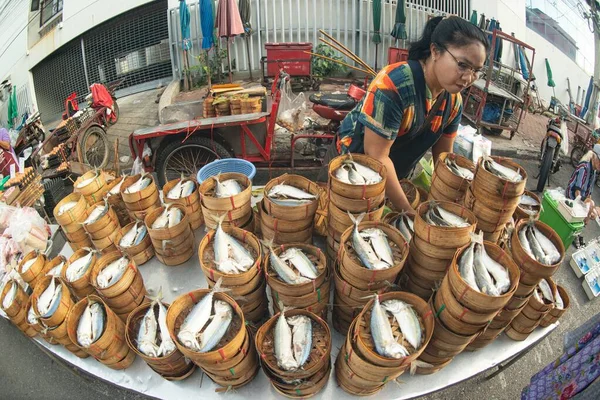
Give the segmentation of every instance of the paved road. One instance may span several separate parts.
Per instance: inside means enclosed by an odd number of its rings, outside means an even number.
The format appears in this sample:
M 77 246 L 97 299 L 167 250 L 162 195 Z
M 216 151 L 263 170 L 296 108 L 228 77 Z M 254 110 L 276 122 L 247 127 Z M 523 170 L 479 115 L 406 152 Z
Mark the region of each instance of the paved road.
M 11 325 L 6 321 L 0 319 L 0 347 L 2 356 L 0 358 L 0 398 L 13 399 L 59 399 L 63 400 L 76 399 L 141 399 L 146 398 L 116 388 L 99 381 L 80 376 L 67 368 L 56 363 L 23 336 Z M 571 309 L 562 317 L 560 327 L 527 355 L 510 368 L 490 381 L 477 377 L 439 393 L 426 397 L 430 399 L 461 399 L 465 400 L 496 399 L 517 399 L 532 375 L 561 354 L 563 334 L 575 328 L 592 316 L 600 312 L 600 301 L 589 302 L 581 286 L 581 282 L 566 264 L 555 275 L 557 281 L 567 289 L 571 297 Z M 551 178 L 552 186 L 564 186 L 573 170 L 570 166 L 564 166 L 560 172 Z M 534 161 L 515 160 L 525 167 L 529 175 L 528 188 L 534 188 L 537 165 Z M 586 230 L 586 240 L 600 235 L 600 228 L 593 222 Z M 594 195 L 596 203 L 600 205 L 600 189 Z M 568 259 L 574 248 L 569 247 L 566 259 Z

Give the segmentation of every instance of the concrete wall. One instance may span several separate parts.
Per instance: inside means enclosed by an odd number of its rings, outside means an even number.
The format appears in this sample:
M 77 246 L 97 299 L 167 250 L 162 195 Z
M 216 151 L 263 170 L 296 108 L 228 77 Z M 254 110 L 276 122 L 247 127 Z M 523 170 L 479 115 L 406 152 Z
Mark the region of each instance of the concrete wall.
M 568 104 L 569 98 L 567 92 L 567 78 L 569 78 L 573 96 L 577 96 L 577 86 L 587 90 L 590 76 L 586 71 L 537 33 L 526 27 L 526 0 L 499 0 L 495 1 L 483 0 L 472 0 L 471 8 L 477 10 L 479 14 L 484 13 L 487 18 L 495 18 L 500 21 L 502 29 L 507 34 L 514 32 L 517 38 L 535 48 L 534 74 L 537 79 L 540 96 L 548 103 L 553 93 L 552 88 L 547 86 L 547 77 L 544 58 L 549 59 L 553 74 L 556 96 L 563 104 Z M 502 61 L 511 66 L 515 65 L 513 53 L 504 46 Z M 531 51 L 527 55 L 531 59 Z

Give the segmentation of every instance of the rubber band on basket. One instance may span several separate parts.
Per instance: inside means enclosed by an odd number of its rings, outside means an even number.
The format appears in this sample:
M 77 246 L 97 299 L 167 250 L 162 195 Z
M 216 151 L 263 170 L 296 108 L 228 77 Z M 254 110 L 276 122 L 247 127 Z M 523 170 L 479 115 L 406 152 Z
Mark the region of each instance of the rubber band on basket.
M 465 307 L 464 306 L 463 310 L 458 319 L 461 321 L 462 321 L 462 318 L 471 310 L 469 310 Z
M 234 208 L 235 210 L 236 206 L 235 205 L 234 196 L 230 196 L 229 198 L 233 209 Z
M 221 357 L 223 362 L 224 361 L 228 359 L 227 358 L 224 352 L 223 348 L 222 348 L 218 350 L 217 351 Z
M 431 316 L 433 316 L 433 312 L 430 307 L 429 310 L 424 314 L 423 319 L 425 319 Z
M 194 296 L 194 292 L 188 292 L 188 296 L 192 299 L 193 303 L 197 303 L 197 301 Z
M 439 309 L 436 313 L 436 316 L 438 319 L 444 309 L 446 308 L 445 304 L 442 304 Z
M 458 299 L 456 300 L 462 301 L 466 293 L 471 289 L 469 288 L 471 287 L 467 286 L 460 295 Z

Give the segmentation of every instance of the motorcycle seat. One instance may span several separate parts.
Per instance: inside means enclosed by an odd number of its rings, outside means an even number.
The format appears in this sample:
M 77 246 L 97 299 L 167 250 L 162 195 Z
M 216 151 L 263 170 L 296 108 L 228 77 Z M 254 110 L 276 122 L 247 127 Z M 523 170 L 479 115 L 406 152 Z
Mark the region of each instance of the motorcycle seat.
M 312 103 L 332 108 L 336 110 L 349 110 L 353 109 L 357 105 L 357 101 L 345 93 L 340 94 L 320 93 L 315 93 L 310 95 L 309 99 Z

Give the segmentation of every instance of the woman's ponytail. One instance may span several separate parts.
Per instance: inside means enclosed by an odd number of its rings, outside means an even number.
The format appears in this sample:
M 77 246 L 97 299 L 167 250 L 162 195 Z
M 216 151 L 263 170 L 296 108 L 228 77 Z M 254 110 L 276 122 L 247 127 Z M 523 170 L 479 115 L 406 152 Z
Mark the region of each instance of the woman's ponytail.
M 439 16 L 429 20 L 425 26 L 421 38 L 417 41 L 410 44 L 408 56 L 409 60 L 426 60 L 431 54 L 431 43 L 435 44 L 441 52 L 450 47 L 462 47 L 477 42 L 481 43 L 487 52 L 489 49 L 489 43 L 487 37 L 482 30 L 468 21 L 456 16 L 444 17 Z
M 428 58 L 431 54 L 430 45 L 432 41 L 432 36 L 434 31 L 438 25 L 443 19 L 445 17 L 439 16 L 430 19 L 426 24 L 423 31 L 421 38 L 417 41 L 410 44 L 408 58 L 410 60 L 423 60 Z

